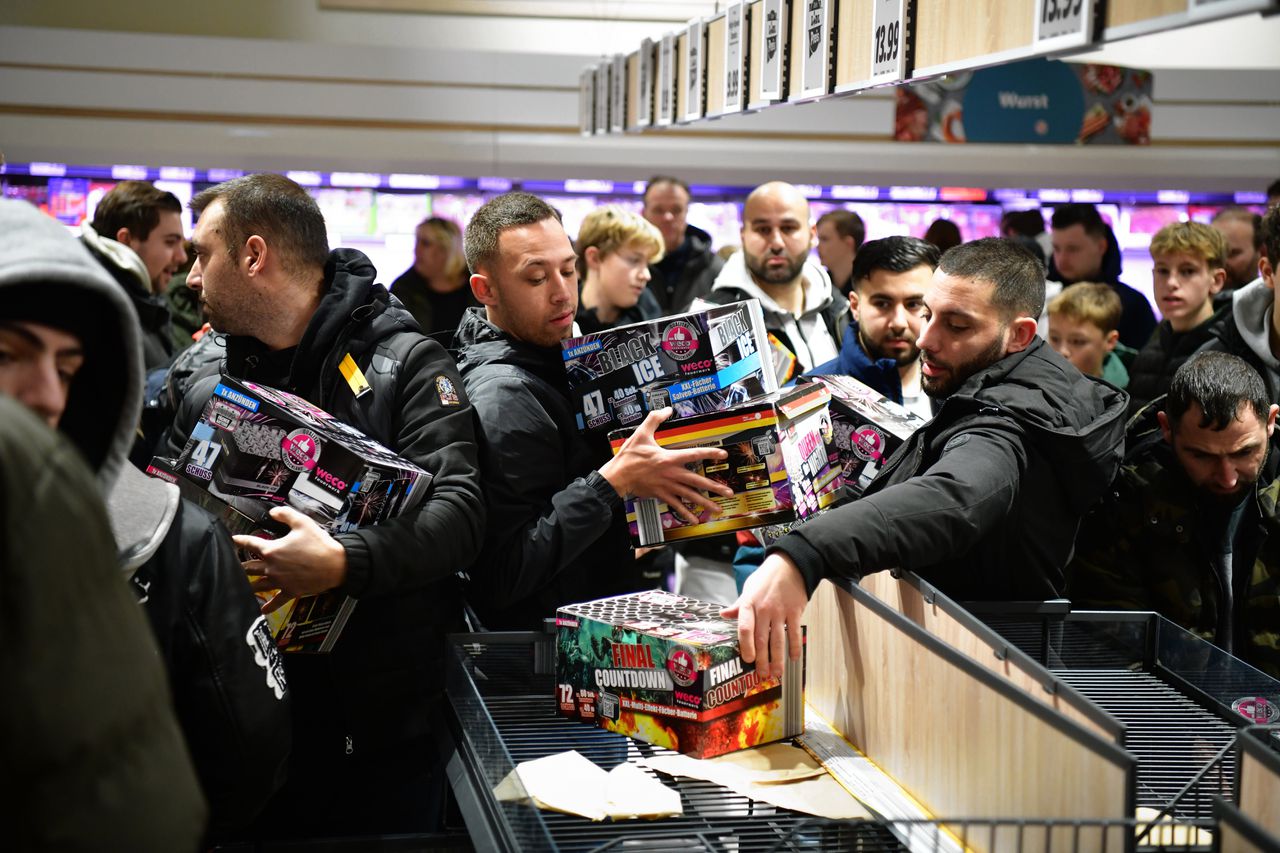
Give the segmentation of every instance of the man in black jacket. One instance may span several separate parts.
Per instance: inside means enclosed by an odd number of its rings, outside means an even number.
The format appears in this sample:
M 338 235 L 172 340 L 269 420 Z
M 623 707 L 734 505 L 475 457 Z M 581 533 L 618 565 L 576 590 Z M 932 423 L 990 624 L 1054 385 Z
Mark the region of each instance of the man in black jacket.
M 249 823 L 282 782 L 290 743 L 288 695 L 281 660 L 225 530 L 208 512 L 179 498 L 177 486 L 145 476 L 125 461 L 142 405 L 143 365 L 136 317 L 126 295 L 59 224 L 23 202 L 0 200 L 0 347 L 0 387 L 69 437 L 94 469 L 108 505 L 121 574 L 143 608 L 171 682 L 174 706 L 210 808 L 210 830 L 215 836 Z
M 237 537 L 258 558 L 245 564 L 259 589 L 280 589 L 287 598 L 338 589 L 359 601 L 333 651 L 323 655 L 287 655 L 285 667 L 294 695 L 294 747 L 288 785 L 271 807 L 274 827 L 281 833 L 334 834 L 423 830 L 433 826 L 428 799 L 443 790 L 434 744 L 433 714 L 438 708 L 445 633 L 460 624 L 461 604 L 456 575 L 476 557 L 484 522 L 471 411 L 453 360 L 439 344 L 423 336 L 413 317 L 376 282 L 374 268 L 360 251 L 329 248 L 322 213 L 305 190 L 282 176 L 257 173 L 198 193 L 191 204 L 200 216 L 192 238 L 196 259 L 188 279 L 213 325 L 226 339 L 225 374 L 296 393 L 433 474 L 432 490 L 418 509 L 382 524 L 333 537 L 303 515 L 283 506 L 271 511 L 292 533 L 276 541 Z M 219 378 L 213 374 L 194 383 L 178 412 L 168 450 L 176 456 Z
M 459 331 L 461 375 L 479 421 L 482 470 L 489 509 L 489 529 L 472 574 L 469 599 L 489 629 L 536 628 L 561 605 L 640 589 L 622 515 L 622 495 L 659 498 L 692 520 L 682 500 L 718 512 L 716 503 L 702 492 L 728 495 L 728 488 L 686 469 L 685 464 L 727 456 L 719 449 L 664 450 L 652 439 L 655 428 L 671 414 L 669 409 L 652 413 L 612 459 L 605 439 L 589 440 L 578 432 L 570 400 L 560 341 L 571 336 L 578 297 L 575 252 L 555 209 L 532 194 L 514 192 L 493 199 L 478 210 L 466 228 L 465 245 L 473 292 L 485 309 L 470 309 Z
M 786 644 L 793 658 L 799 658 L 799 633 L 783 630 L 798 624 L 809 596 L 823 577 L 857 578 L 877 570 L 900 568 L 916 571 L 955 599 L 1043 599 L 1059 595 L 1081 517 L 1109 485 L 1121 460 L 1126 394 L 1079 372 L 1036 336 L 1036 321 L 1044 305 L 1043 267 L 1028 251 L 1007 240 L 985 239 L 958 246 L 943 255 L 926 299 L 926 323 L 919 337 L 924 391 L 941 404 L 935 416 L 897 451 L 861 498 L 814 519 L 778 541 L 726 616 L 738 616 L 743 658 L 780 675 Z
M 706 296 L 724 263 L 712 249 L 710 234 L 687 223 L 687 216 L 691 196 L 688 184 L 676 177 L 659 175 L 649 179 L 643 197 L 642 215 L 659 229 L 664 239 L 664 254 L 660 261 L 650 266 L 649 290 L 656 298 L 664 314 L 685 312 L 696 297 Z

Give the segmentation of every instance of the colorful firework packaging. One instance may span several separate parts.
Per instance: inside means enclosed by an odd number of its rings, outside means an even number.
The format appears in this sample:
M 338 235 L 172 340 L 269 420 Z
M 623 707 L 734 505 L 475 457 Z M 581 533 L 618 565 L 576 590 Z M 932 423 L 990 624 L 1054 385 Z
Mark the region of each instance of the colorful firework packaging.
M 719 617 L 720 606 L 656 590 L 561 607 L 557 612 L 556 705 L 561 715 L 699 758 L 707 758 L 799 735 L 803 730 L 803 660 L 787 663 L 782 679 L 763 679 L 739 655 L 736 621 Z
M 638 425 L 649 411 L 672 406 L 678 418 L 727 409 L 778 389 L 770 347 L 758 301 L 752 300 L 620 327 L 562 342 L 563 356 L 579 428 L 590 432 Z
M 731 410 L 667 422 L 655 432 L 655 441 L 666 447 L 721 447 L 729 453 L 725 461 L 698 463 L 693 470 L 734 490 L 730 497 L 712 496 L 722 512 L 715 516 L 702 507 L 688 506 L 698 517 L 697 523 L 689 523 L 673 512 L 668 505 L 655 499 L 630 499 L 626 501 L 627 519 L 633 541 L 642 548 L 804 518 L 836 502 L 842 481 L 838 455 L 831 450 L 832 422 L 828 407 L 831 395 L 822 384 L 812 384 L 784 390 Z M 612 432 L 609 439 L 616 454 L 633 429 Z
M 859 497 L 888 459 L 925 421 L 868 386 L 849 376 L 834 375 L 812 377 L 814 382 L 827 388 L 831 394 L 830 408 L 833 431 L 832 445 L 837 457 L 832 463 L 841 467 L 846 497 Z
M 289 505 L 334 534 L 383 522 L 417 506 L 430 488 L 431 475 L 374 440 L 295 395 L 249 382 L 222 376 L 179 458 L 174 460 L 153 459 L 149 474 L 175 477 L 185 495 L 228 523 L 242 516 L 254 530 L 233 530 L 271 538 L 281 527 L 267 515 L 272 506 Z M 271 624 L 280 647 L 287 652 L 329 652 L 356 602 L 337 592 L 297 599 L 274 613 Z

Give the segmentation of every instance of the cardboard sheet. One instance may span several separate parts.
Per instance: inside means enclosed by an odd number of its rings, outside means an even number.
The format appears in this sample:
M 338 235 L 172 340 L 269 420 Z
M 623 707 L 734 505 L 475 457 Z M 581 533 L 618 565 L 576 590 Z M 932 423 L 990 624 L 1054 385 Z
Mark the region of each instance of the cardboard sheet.
M 494 790 L 496 798 L 503 802 L 526 802 L 543 809 L 581 816 L 594 821 L 676 816 L 683 813 L 679 793 L 667 787 L 634 764 L 624 763 L 607 772 L 576 751 L 569 751 L 519 764 Z
M 732 753 L 704 761 L 677 754 L 653 756 L 644 761 L 648 766 L 664 774 L 699 779 L 719 784 L 741 795 L 783 808 L 830 819 L 870 818 L 870 813 L 851 795 L 807 752 L 789 744 L 775 743 L 760 748 Z

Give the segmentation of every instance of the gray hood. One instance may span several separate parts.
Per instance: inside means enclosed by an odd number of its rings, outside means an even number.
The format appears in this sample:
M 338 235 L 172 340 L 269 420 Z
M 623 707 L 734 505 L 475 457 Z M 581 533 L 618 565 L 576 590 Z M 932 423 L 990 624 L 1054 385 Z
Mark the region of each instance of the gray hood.
M 138 319 L 126 293 L 66 228 L 25 202 L 0 198 L 0 317 L 41 323 L 72 332 L 79 337 L 85 351 L 85 363 L 71 384 L 68 403 L 58 427 L 85 456 L 107 501 L 123 567 L 130 573 L 155 552 L 172 522 L 179 501 L 175 486 L 146 477 L 128 464 L 127 457 L 133 443 L 142 406 L 144 376 Z
M 115 240 L 100 236 L 87 221 L 81 225 L 80 239 L 90 251 L 97 261 L 104 265 L 109 265 L 126 272 L 130 278 L 144 294 L 151 294 L 150 275 L 143 260 L 129 247 Z
M 1233 317 L 1237 330 L 1252 352 L 1273 372 L 1280 372 L 1280 363 L 1271 351 L 1269 336 L 1275 293 L 1259 278 L 1233 293 Z

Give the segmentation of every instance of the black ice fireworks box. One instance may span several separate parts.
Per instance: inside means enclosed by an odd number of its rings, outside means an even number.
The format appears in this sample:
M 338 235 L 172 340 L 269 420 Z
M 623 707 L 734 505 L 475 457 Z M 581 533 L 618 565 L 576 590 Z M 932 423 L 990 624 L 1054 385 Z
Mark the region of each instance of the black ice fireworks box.
M 559 714 L 699 758 L 706 758 L 795 736 L 803 731 L 803 660 L 787 662 L 782 679 L 762 679 L 739 655 L 736 621 L 718 616 L 721 606 L 655 590 L 560 607 L 557 613 L 557 705 Z
M 649 411 L 672 406 L 678 418 L 722 410 L 769 393 L 778 387 L 767 333 L 758 301 L 751 300 L 619 327 L 562 342 L 564 361 L 580 430 L 605 430 L 637 425 Z
M 718 516 L 697 505 L 688 507 L 698 515 L 698 523 L 688 523 L 657 498 L 630 499 L 626 501 L 627 520 L 633 541 L 641 548 L 800 519 L 830 505 L 840 496 L 841 474 L 838 455 L 831 450 L 832 422 L 828 407 L 831 395 L 823 384 L 815 383 L 782 390 L 730 410 L 665 422 L 654 435 L 658 444 L 670 448 L 715 447 L 724 449 L 729 456 L 724 461 L 707 461 L 691 467 L 696 472 L 731 487 L 732 496 L 711 495 L 722 511 Z M 613 432 L 609 437 L 615 455 L 634 429 Z
M 847 498 L 859 496 L 889 458 L 925 421 L 913 413 L 861 382 L 846 375 L 814 376 L 813 381 L 826 387 L 831 393 L 830 409 L 833 431 L 832 447 L 836 451 Z
M 273 506 L 289 505 L 334 534 L 382 522 L 417 506 L 429 488 L 432 475 L 365 435 L 295 395 L 247 381 L 222 376 L 180 456 L 171 463 L 171 472 L 207 494 L 193 498 L 228 523 L 231 511 L 267 533 L 280 528 L 267 514 Z M 355 602 L 335 592 L 296 600 L 268 617 L 280 645 L 287 651 L 329 651 Z M 166 465 L 158 459 L 151 465 L 158 472 Z

